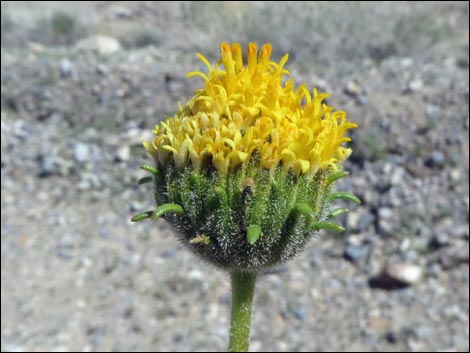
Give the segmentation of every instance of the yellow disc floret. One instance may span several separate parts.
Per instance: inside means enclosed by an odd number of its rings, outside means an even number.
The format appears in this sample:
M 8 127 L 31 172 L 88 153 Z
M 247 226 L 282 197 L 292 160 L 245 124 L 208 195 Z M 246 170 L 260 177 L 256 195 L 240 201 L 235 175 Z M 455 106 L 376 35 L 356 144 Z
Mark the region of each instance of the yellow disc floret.
M 326 93 L 318 93 L 315 88 L 311 94 L 304 84 L 295 89 L 293 79 L 284 79 L 285 74 L 289 78 L 289 72 L 283 68 L 288 59 L 287 53 L 278 63 L 269 60 L 273 49 L 270 44 L 264 44 L 259 53 L 256 43 L 249 43 L 244 65 L 241 45 L 237 43 L 221 43 L 221 60 L 213 66 L 200 53 L 196 54 L 208 68 L 208 74 L 199 71 L 191 72 L 186 76 L 201 76 L 205 81 L 204 88 L 197 90 L 194 95 L 185 105 L 180 107 L 174 116 L 158 124 L 153 132 L 157 136 L 150 142 L 144 142 L 145 147 L 161 167 L 173 162 L 176 168 L 181 170 L 190 165 L 196 170 L 202 167 L 203 161 L 210 157 L 215 168 L 223 175 L 248 160 L 254 151 L 258 151 L 261 167 L 272 171 L 281 163 L 286 170 L 292 168 L 297 175 L 306 173 L 313 175 L 320 169 L 337 169 L 338 165 L 350 155 L 351 150 L 341 145 L 351 139 L 344 135 L 348 129 L 358 127 L 355 123 L 347 122 L 345 111 L 338 111 L 322 102 L 330 95 Z

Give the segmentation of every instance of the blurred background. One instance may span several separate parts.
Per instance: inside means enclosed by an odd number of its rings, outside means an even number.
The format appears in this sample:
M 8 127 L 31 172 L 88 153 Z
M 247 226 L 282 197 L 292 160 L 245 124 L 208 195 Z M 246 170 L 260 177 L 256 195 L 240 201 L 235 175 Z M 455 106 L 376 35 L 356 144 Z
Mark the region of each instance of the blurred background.
M 1 1 L 1 351 L 224 351 L 228 340 L 230 295 L 227 277 L 184 251 L 162 221 L 130 224 L 130 216 L 153 207 L 151 186 L 136 187 L 137 179 L 145 174 L 138 166 L 151 162 L 141 145 L 157 122 L 174 113 L 178 102 L 184 102 L 201 83 L 200 78 L 185 79 L 186 71 L 205 68 L 195 55 L 196 50 L 216 61 L 220 41 L 272 42 L 274 61 L 289 51 L 288 67 L 297 81 L 333 93 L 328 104 L 344 110 L 361 126 L 352 133 L 354 152 L 346 167 L 353 175 L 337 185 L 358 195 L 364 201 L 341 220 L 347 231 L 339 236 L 325 233 L 310 242 L 304 252 L 291 262 L 262 276 L 258 281 L 252 337 L 252 351 L 469 351 L 469 2 L 195 2 L 99 1 L 95 2 Z

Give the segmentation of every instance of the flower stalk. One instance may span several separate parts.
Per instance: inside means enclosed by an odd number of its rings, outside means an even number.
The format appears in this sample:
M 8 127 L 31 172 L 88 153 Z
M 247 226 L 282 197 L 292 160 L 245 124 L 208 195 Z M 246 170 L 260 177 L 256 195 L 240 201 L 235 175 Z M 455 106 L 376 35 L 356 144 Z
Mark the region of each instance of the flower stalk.
M 252 307 L 256 277 L 256 273 L 249 272 L 231 271 L 232 300 L 231 321 L 229 344 L 229 352 L 248 352 L 252 312 Z

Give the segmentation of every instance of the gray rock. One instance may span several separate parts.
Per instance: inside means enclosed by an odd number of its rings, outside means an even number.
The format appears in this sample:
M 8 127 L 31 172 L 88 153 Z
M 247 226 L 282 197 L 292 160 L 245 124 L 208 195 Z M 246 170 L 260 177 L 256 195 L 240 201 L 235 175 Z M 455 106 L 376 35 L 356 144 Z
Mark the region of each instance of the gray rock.
M 72 259 L 76 252 L 76 247 L 78 243 L 77 239 L 73 236 L 70 234 L 65 234 L 60 238 L 56 248 L 57 254 L 60 257 L 64 259 L 68 260 Z
M 324 257 L 322 252 L 320 251 L 313 251 L 312 257 L 310 262 L 310 266 L 314 268 L 322 268 L 324 265 Z
M 443 269 L 448 270 L 456 267 L 462 264 L 468 264 L 470 255 L 469 254 L 469 245 L 467 241 L 463 240 L 458 242 L 451 246 L 442 248 L 439 253 L 439 261 Z
M 351 96 L 358 96 L 361 92 L 362 88 L 355 82 L 353 81 L 349 81 L 346 85 L 344 90 L 345 92 L 346 93 Z
M 427 339 L 431 336 L 433 331 L 431 327 L 422 325 L 412 329 L 413 335 L 418 339 L 423 341 Z
M 402 342 L 409 342 L 411 343 L 417 340 L 422 340 L 422 336 L 423 338 L 427 337 L 426 328 L 420 329 L 413 327 L 403 327 L 398 330 L 389 330 L 385 335 L 386 340 L 390 343 L 395 344 Z M 415 351 L 415 349 L 411 349 L 411 351 Z
M 358 211 L 353 211 L 348 214 L 347 224 L 348 228 L 349 229 L 355 231 L 362 231 L 364 230 L 372 224 L 375 220 L 375 215 L 368 211 L 356 212 Z
M 130 148 L 128 145 L 124 145 L 120 147 L 119 147 L 116 152 L 116 159 L 123 162 L 128 161 L 130 158 Z
M 133 201 L 131 201 L 129 206 L 130 212 L 141 212 L 144 206 L 143 207 L 143 203 L 135 200 Z
M 315 82 L 317 87 L 319 91 L 326 92 L 330 92 L 331 90 L 330 85 L 326 80 L 319 78 L 315 78 L 313 82 Z
M 393 344 L 397 343 L 400 339 L 400 334 L 394 331 L 388 331 L 385 335 L 386 340 L 390 343 Z
M 21 345 L 14 343 L 7 343 L 3 344 L 2 342 L 2 352 L 27 352 L 28 350 L 26 349 Z
M 395 208 L 401 206 L 404 201 L 404 197 L 401 189 L 398 185 L 391 188 L 390 189 L 387 194 L 386 193 L 388 199 L 386 204 L 391 206 Z
M 436 122 L 437 122 L 441 112 L 441 108 L 438 106 L 433 104 L 427 106 L 425 112 L 427 120 L 428 125 L 433 126 L 431 127 L 435 126 Z
M 392 206 L 389 193 L 388 191 L 386 192 L 381 192 L 377 193 L 379 194 L 378 204 L 380 207 L 381 208 L 385 207 L 388 208 L 391 206 Z
M 429 248 L 432 249 L 438 248 L 449 245 L 450 242 L 450 238 L 448 234 L 447 233 L 439 232 L 438 233 L 434 235 L 431 239 L 429 243 Z
M 177 253 L 178 253 L 176 248 L 165 249 L 161 254 L 161 256 L 166 259 L 171 259 L 176 257 Z
M 61 78 L 65 78 L 71 76 L 71 75 L 73 71 L 73 66 L 71 62 L 66 58 L 60 62 L 60 64 L 59 69 Z
M 458 238 L 464 238 L 463 234 L 468 233 L 468 227 L 455 225 L 454 220 L 449 217 L 446 217 L 433 227 L 433 235 L 430 241 L 430 248 L 435 249 L 443 246 L 447 246 L 451 244 Z
M 376 218 L 374 214 L 368 211 L 361 214 L 358 221 L 358 230 L 361 231 L 362 231 L 369 227 L 369 226 L 374 223 Z
M 461 173 L 460 169 L 456 168 L 454 168 L 449 171 L 449 175 L 450 179 L 454 182 L 458 182 L 462 177 L 462 173 Z
M 378 214 L 379 219 L 378 220 L 378 231 L 383 235 L 388 236 L 393 235 L 393 234 L 395 227 L 395 222 L 393 219 L 393 215 L 394 213 L 392 209 L 387 207 L 383 207 L 379 209 Z
M 187 278 L 192 280 L 199 281 L 203 281 L 204 277 L 204 273 L 201 270 L 197 269 L 193 269 L 188 273 L 187 274 Z
M 362 245 L 346 244 L 346 245 L 344 249 L 344 258 L 349 261 L 356 263 L 363 259 L 363 258 L 367 257 L 370 251 L 370 247 L 367 245 Z
M 425 160 L 425 165 L 431 168 L 443 168 L 445 165 L 446 157 L 444 153 L 442 151 L 438 150 L 434 150 Z
M 414 62 L 413 58 L 407 57 L 400 59 L 400 65 L 404 68 L 406 68 L 412 66 Z
M 110 238 L 111 234 L 111 232 L 109 228 L 105 227 L 99 229 L 99 233 L 100 237 L 105 239 Z
M 411 92 L 416 92 L 421 91 L 424 85 L 422 80 L 418 78 L 409 82 L 407 86 L 407 90 Z
M 124 7 L 116 7 L 114 8 L 113 9 L 113 15 L 120 18 L 130 18 L 132 15 L 132 13 L 128 8 Z
M 28 136 L 32 131 L 31 127 L 23 120 L 22 119 L 18 119 L 13 123 L 13 127 L 12 131 L 14 136 L 19 139 L 22 140 L 26 139 Z
M 78 142 L 74 144 L 73 149 L 73 153 L 74 159 L 78 162 L 85 162 L 89 160 L 90 158 L 90 149 L 89 145 L 86 144 L 81 142 Z
M 356 101 L 358 105 L 364 106 L 368 104 L 368 102 L 369 102 L 367 97 L 362 95 L 360 95 L 356 97 Z
M 361 198 L 364 202 L 366 204 L 372 206 L 376 206 L 379 202 L 379 197 L 377 193 L 373 190 L 369 188 L 368 188 L 364 190 Z
M 293 311 L 293 315 L 294 313 L 295 318 L 301 321 L 304 321 L 307 316 L 307 311 L 305 307 L 301 305 L 298 305 Z
M 378 213 L 379 217 L 381 220 L 386 219 L 388 219 L 387 220 L 392 218 L 394 213 L 392 209 L 390 208 L 383 207 L 379 209 Z
M 348 229 L 353 230 L 357 230 L 360 216 L 360 213 L 356 211 L 352 211 L 347 214 L 347 225 Z
M 402 167 L 396 167 L 392 172 L 390 179 L 391 184 L 394 185 L 399 185 L 403 183 L 404 177 L 406 173 L 405 169 Z
M 99 188 L 101 185 L 101 180 L 99 175 L 95 173 L 91 172 L 86 172 L 82 174 L 80 182 L 76 185 L 79 190 L 86 190 L 95 188 Z
M 57 173 L 57 165 L 53 156 L 49 155 L 42 155 L 38 158 L 39 164 L 39 171 L 38 176 L 41 177 L 47 177 Z
M 454 224 L 450 230 L 452 236 L 455 238 L 459 237 L 460 238 L 464 238 L 468 240 L 469 238 L 469 228 L 468 224 Z
M 98 64 L 95 70 L 97 74 L 98 74 L 102 76 L 106 76 L 108 74 L 109 70 L 107 66 L 103 64 Z

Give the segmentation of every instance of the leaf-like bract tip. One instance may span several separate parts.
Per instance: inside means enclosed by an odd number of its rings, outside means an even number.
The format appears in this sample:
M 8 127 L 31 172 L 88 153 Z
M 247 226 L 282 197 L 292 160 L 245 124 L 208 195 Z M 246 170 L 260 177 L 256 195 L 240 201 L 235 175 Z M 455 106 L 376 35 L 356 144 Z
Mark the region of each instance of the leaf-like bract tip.
M 153 211 L 148 211 L 136 215 L 131 218 L 131 222 L 138 222 L 140 221 L 151 217 L 153 213 Z
M 247 229 L 247 240 L 250 245 L 253 245 L 259 238 L 261 234 L 261 228 L 259 225 L 253 224 L 255 225 L 250 225 Z
M 151 217 L 154 220 L 165 215 L 165 214 L 170 213 L 180 214 L 184 213 L 184 209 L 180 205 L 172 203 L 168 203 L 170 204 L 164 204 L 158 207 L 153 213 Z
M 350 193 L 346 192 L 333 192 L 335 193 L 331 193 L 328 198 L 329 201 L 332 201 L 340 199 L 353 202 L 359 204 L 361 203 L 361 200 L 356 196 Z
M 153 177 L 147 176 L 145 177 L 143 177 L 138 180 L 138 185 L 142 185 L 150 182 L 153 180 Z

